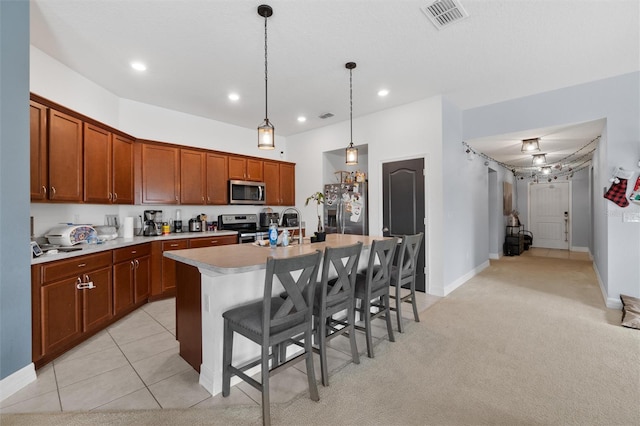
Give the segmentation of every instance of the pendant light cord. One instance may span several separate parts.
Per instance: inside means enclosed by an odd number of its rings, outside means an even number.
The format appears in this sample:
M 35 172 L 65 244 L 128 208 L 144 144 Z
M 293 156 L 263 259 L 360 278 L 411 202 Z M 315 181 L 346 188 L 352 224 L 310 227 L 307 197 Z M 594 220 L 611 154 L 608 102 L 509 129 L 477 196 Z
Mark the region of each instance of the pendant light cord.
M 265 30 L 265 42 L 264 46 L 265 54 L 265 121 L 269 122 L 268 121 L 268 71 L 267 48 L 267 20 L 268 18 L 265 14 L 265 20 L 264 24 Z
M 353 108 L 352 93 L 352 69 L 350 69 L 350 120 L 350 143 L 351 147 L 353 144 L 353 123 L 352 112 Z

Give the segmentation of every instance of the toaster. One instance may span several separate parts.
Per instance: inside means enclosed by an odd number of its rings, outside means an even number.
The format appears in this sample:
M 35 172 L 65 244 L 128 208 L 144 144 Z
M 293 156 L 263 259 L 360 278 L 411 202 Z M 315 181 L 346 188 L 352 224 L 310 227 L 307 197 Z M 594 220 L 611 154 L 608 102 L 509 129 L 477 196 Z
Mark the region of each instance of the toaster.
M 53 228 L 45 235 L 45 236 L 51 244 L 66 246 L 72 246 L 76 244 L 85 242 L 86 243 L 90 235 L 97 235 L 96 231 L 92 226 L 86 225 L 65 225 Z

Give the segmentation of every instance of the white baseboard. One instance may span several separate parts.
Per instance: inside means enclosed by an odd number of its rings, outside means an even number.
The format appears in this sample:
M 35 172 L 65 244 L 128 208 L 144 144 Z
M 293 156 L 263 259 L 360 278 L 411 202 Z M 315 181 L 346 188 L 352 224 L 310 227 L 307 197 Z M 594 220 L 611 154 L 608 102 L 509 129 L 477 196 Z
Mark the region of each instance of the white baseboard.
M 499 260 L 501 256 L 501 254 L 499 253 L 489 253 L 489 259 L 495 260 Z
M 611 309 L 615 309 L 619 310 L 622 309 L 622 303 L 620 299 L 613 298 L 608 296 L 606 289 L 602 280 L 596 264 L 597 263 L 593 262 L 593 266 L 604 301 L 607 308 Z
M 30 362 L 30 364 L 10 375 L 0 381 L 0 401 L 4 400 L 30 383 L 36 380 L 37 377 L 34 364 Z
M 590 251 L 588 247 L 575 246 L 571 246 L 570 249 L 570 251 L 581 252 L 588 252 Z
M 444 288 L 443 297 L 449 294 L 456 289 L 462 285 L 467 281 L 479 273 L 483 270 L 490 266 L 490 262 L 488 260 L 483 263 L 469 272 L 458 279 L 449 285 Z

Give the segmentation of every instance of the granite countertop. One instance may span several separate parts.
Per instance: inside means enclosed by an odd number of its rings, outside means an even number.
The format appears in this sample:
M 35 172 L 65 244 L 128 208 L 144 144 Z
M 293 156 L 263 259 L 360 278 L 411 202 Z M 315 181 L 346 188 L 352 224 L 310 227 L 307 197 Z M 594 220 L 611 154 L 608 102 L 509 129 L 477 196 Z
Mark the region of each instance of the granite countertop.
M 302 245 L 296 243 L 295 237 L 290 246 L 273 248 L 267 247 L 261 247 L 254 244 L 242 244 L 229 246 L 213 247 L 167 251 L 162 254 L 166 257 L 198 268 L 204 273 L 209 271 L 215 274 L 233 274 L 258 270 L 265 268 L 267 257 L 271 256 L 275 258 L 288 257 L 310 253 L 316 250 L 324 251 L 324 247 L 338 247 L 350 245 L 361 241 L 364 248 L 370 247 L 373 241 L 384 237 L 374 237 L 357 235 L 327 234 L 325 242 L 315 243 L 310 243 L 309 238 L 305 238 Z
M 79 256 L 87 255 L 134 245 L 158 241 L 168 241 L 178 239 L 187 239 L 212 237 L 233 236 L 237 235 L 237 231 L 206 231 L 202 232 L 194 232 L 172 233 L 167 235 L 155 236 L 136 236 L 132 238 L 121 238 L 121 237 L 98 244 L 80 244 L 76 246 L 82 247 L 82 250 L 63 253 L 50 254 L 46 253 L 36 258 L 32 258 L 31 265 L 39 264 L 59 260 L 63 260 Z

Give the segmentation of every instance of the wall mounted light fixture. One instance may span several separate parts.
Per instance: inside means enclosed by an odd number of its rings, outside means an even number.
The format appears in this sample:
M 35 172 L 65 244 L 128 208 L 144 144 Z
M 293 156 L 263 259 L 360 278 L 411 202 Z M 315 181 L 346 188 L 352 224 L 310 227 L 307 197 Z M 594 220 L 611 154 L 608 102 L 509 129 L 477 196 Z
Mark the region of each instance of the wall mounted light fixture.
M 349 62 L 344 65 L 349 70 L 350 76 L 350 143 L 346 150 L 346 159 L 345 163 L 348 165 L 358 165 L 358 150 L 353 144 L 353 119 L 352 115 L 353 107 L 352 84 L 352 70 L 357 67 L 355 62 Z
M 275 149 L 274 127 L 268 118 L 268 72 L 267 49 L 267 18 L 273 15 L 273 9 L 268 5 L 260 5 L 257 9 L 258 14 L 264 18 L 264 25 L 265 33 L 264 40 L 265 62 L 265 118 L 262 124 L 258 128 L 258 149 Z

